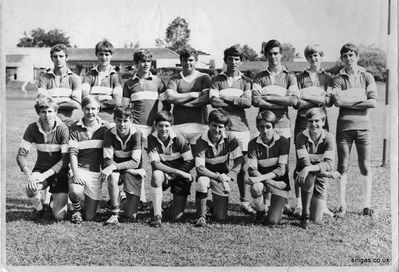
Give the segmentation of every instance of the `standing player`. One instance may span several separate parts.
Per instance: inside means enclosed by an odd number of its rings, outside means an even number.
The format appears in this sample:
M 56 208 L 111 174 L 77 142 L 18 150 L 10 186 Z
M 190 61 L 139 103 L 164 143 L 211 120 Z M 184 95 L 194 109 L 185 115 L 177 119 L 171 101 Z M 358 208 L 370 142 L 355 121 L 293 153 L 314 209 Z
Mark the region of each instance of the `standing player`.
M 208 114 L 206 105 L 209 104 L 209 93 L 210 77 L 208 74 L 199 72 L 195 68 L 198 57 L 198 52 L 192 48 L 186 47 L 180 53 L 180 60 L 182 67 L 182 71 L 177 75 L 172 76 L 169 80 L 165 94 L 165 100 L 174 105 L 173 110 L 173 115 L 174 123 L 173 127 L 174 131 L 184 136 L 189 142 L 193 146 L 198 138 L 202 135 L 203 131 L 207 129 L 206 121 Z
M 43 216 L 45 212 L 42 205 L 40 192 L 50 186 L 53 199 L 52 211 L 53 215 L 56 220 L 62 220 L 65 216 L 67 210 L 68 188 L 68 166 L 67 145 L 69 136 L 67 127 L 57 116 L 58 105 L 50 98 L 40 94 L 35 104 L 35 109 L 39 117 L 37 122 L 30 124 L 25 132 L 18 151 L 17 158 L 17 162 L 21 170 L 25 175 L 27 179 L 26 192 L 34 207 L 32 214 L 32 218 L 37 219 Z M 34 167 L 31 171 L 26 163 L 26 158 L 33 143 L 37 149 L 37 160 Z
M 84 198 L 84 216 L 85 220 L 93 220 L 96 214 L 98 203 L 101 197 L 102 189 L 102 182 L 100 179 L 100 169 L 103 163 L 103 146 L 104 132 L 108 129 L 103 121 L 97 116 L 99 111 L 100 105 L 96 98 L 91 96 L 86 96 L 82 101 L 83 118 L 71 125 L 70 129 L 69 150 L 71 171 L 71 175 L 69 183 L 69 196 L 74 210 L 72 216 L 72 223 L 78 224 L 82 223 L 81 202 Z
M 67 67 L 68 53 L 67 47 L 62 44 L 57 44 L 50 49 L 50 53 L 51 59 L 54 65 L 54 68 L 45 72 L 39 80 L 38 87 L 38 94 L 44 94 L 52 98 L 59 106 L 58 115 L 62 121 L 66 123 L 68 126 L 73 122 L 72 115 L 73 111 L 80 108 L 81 98 L 82 94 L 81 87 L 81 80 L 79 76 L 74 73 Z
M 133 78 L 125 82 L 123 89 L 122 105 L 130 105 L 133 113 L 133 126 L 137 129 L 141 131 L 143 138 L 143 148 L 147 149 L 147 137 L 151 132 L 155 115 L 159 112 L 158 103 L 159 105 L 159 97 L 166 89 L 165 84 L 161 79 L 150 72 L 152 57 L 151 52 L 146 49 L 139 49 L 134 53 L 133 58 L 134 63 L 137 70 Z M 143 183 L 140 200 L 146 203 L 145 187 Z M 170 104 L 163 100 L 163 108 L 170 111 Z
M 372 215 L 373 211 L 370 206 L 371 202 L 372 176 L 370 166 L 371 145 L 370 132 L 370 122 L 368 113 L 368 109 L 376 107 L 377 89 L 373 76 L 357 64 L 359 58 L 358 53 L 358 49 L 354 44 L 348 43 L 343 46 L 340 51 L 341 60 L 345 66 L 333 80 L 333 84 L 334 102 L 335 106 L 340 107 L 337 123 L 337 128 L 336 137 L 338 152 L 338 170 L 341 175 L 340 183 L 338 183 L 339 201 L 340 206 L 339 210 L 336 214 L 337 217 L 343 217 L 346 213 L 346 202 L 345 198 L 347 179 L 347 174 L 349 165 L 350 153 L 353 142 L 355 142 L 358 156 L 358 164 L 362 177 L 362 181 L 365 186 L 364 189 L 363 215 Z
M 154 123 L 157 130 L 148 136 L 148 152 L 152 167 L 151 190 L 151 194 L 153 202 L 154 213 L 154 217 L 150 224 L 154 227 L 160 227 L 162 220 L 162 191 L 170 187 L 173 198 L 170 210 L 171 214 L 171 219 L 174 221 L 179 220 L 182 216 L 186 205 L 187 197 L 190 193 L 190 189 L 193 178 L 189 172 L 194 166 L 194 158 L 189 144 L 185 138 L 180 135 L 175 133 L 171 127 L 173 123 L 173 117 L 171 113 L 167 111 L 161 111 L 155 117 Z
M 198 219 L 195 225 L 201 227 L 206 225 L 206 203 L 209 187 L 211 188 L 214 207 L 213 214 L 214 219 L 221 221 L 226 220 L 230 190 L 229 182 L 237 180 L 237 176 L 242 167 L 243 160 L 241 148 L 236 138 L 230 132 L 226 132 L 226 128 L 229 123 L 229 118 L 226 112 L 221 109 L 217 109 L 210 112 L 209 117 L 209 128 L 197 141 L 195 155 L 195 164 L 197 172 L 196 205 Z M 233 160 L 233 165 L 230 169 L 229 160 Z
M 321 108 L 315 107 L 308 110 L 306 114 L 307 122 L 307 129 L 297 134 L 295 142 L 297 157 L 296 178 L 295 180 L 301 188 L 303 211 L 300 226 L 306 229 L 310 220 L 320 223 L 323 215 L 326 209 L 326 203 L 328 182 L 327 178 L 339 178 L 341 174 L 332 171 L 334 161 L 335 151 L 334 136 L 323 129 L 326 119 L 325 110 Z
M 244 156 L 243 155 L 244 162 L 237 178 L 237 181 L 240 195 L 241 207 L 246 213 L 254 214 L 255 212 L 247 199 L 247 187 L 245 182 L 248 180 L 248 161 L 247 156 L 248 144 L 250 137 L 248 122 L 246 118 L 245 109 L 251 107 L 252 102 L 251 95 L 251 80 L 243 75 L 239 70 L 239 66 L 242 60 L 242 52 L 237 46 L 233 46 L 224 50 L 224 60 L 227 66 L 226 71 L 212 78 L 211 83 L 211 87 L 209 93 L 210 102 L 213 108 L 222 108 L 227 112 L 232 125 L 227 128 L 235 138 L 237 138 Z
M 108 190 L 110 198 L 112 216 L 105 222 L 105 225 L 113 225 L 119 223 L 119 179 L 124 183 L 124 190 L 127 194 L 127 198 L 124 207 L 124 213 L 126 218 L 136 221 L 136 218 L 140 197 L 142 182 L 145 176 L 145 170 L 139 168 L 141 160 L 141 146 L 142 136 L 141 132 L 136 129 L 132 126 L 132 113 L 130 107 L 126 106 L 117 106 L 114 110 L 114 118 L 115 126 L 104 133 L 104 168 L 101 172 L 100 179 L 104 180 L 108 180 Z
M 111 123 L 113 120 L 112 116 L 113 110 L 116 106 L 121 104 L 122 96 L 122 89 L 119 77 L 117 73 L 111 65 L 112 56 L 114 52 L 114 47 L 108 40 L 104 40 L 97 43 L 95 47 L 95 55 L 97 56 L 98 60 L 97 66 L 90 70 L 89 74 L 84 78 L 82 86 L 83 97 L 89 94 L 96 97 L 100 103 L 100 111 L 99 116 L 104 120 Z
M 297 75 L 298 87 L 299 87 L 298 98 L 298 103 L 295 107 L 298 109 L 294 132 L 294 143 L 297 134 L 305 130 L 307 126 L 306 112 L 310 109 L 316 107 L 320 107 L 324 109 L 332 105 L 331 92 L 332 77 L 330 73 L 325 72 L 321 66 L 321 61 L 324 53 L 318 44 L 312 44 L 305 47 L 304 54 L 310 66 Z M 302 210 L 300 189 L 297 183 L 295 183 L 296 205 L 294 215 L 301 216 Z M 324 128 L 328 131 L 328 122 L 326 116 Z M 327 213 L 332 216 L 333 214 L 326 208 Z
M 264 194 L 271 193 L 270 207 L 266 219 L 266 223 L 271 225 L 280 223 L 282 216 L 284 206 L 287 201 L 290 188 L 288 173 L 289 140 L 278 135 L 274 130 L 276 119 L 275 115 L 270 111 L 266 111 L 259 113 L 256 119 L 256 125 L 260 135 L 250 141 L 248 149 L 249 171 L 250 178 L 249 183 L 251 186 L 251 194 L 254 199 L 255 208 L 257 212 L 255 220 L 256 223 L 262 223 L 265 213 Z
M 291 136 L 289 115 L 288 114 L 288 106 L 296 106 L 298 98 L 295 95 L 298 90 L 296 78 L 294 74 L 289 73 L 285 67 L 281 65 L 282 53 L 282 44 L 276 40 L 269 40 L 265 45 L 263 51 L 268 63 L 266 70 L 259 73 L 255 76 L 253 83 L 252 103 L 254 107 L 259 107 L 259 112 L 266 110 L 272 111 L 276 117 L 276 121 L 274 129 L 276 133 L 290 140 Z M 268 202 L 269 195 L 265 201 Z M 286 209 L 289 209 L 288 203 L 287 205 Z

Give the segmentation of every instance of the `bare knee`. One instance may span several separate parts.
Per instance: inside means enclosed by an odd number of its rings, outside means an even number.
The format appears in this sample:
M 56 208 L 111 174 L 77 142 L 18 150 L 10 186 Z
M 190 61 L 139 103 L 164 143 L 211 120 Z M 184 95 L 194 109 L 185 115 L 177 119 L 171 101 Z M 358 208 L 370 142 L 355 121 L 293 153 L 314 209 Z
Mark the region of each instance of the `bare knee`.
M 151 184 L 151 186 L 156 188 L 161 187 L 164 180 L 164 173 L 162 171 L 158 170 L 154 170 L 152 173 Z

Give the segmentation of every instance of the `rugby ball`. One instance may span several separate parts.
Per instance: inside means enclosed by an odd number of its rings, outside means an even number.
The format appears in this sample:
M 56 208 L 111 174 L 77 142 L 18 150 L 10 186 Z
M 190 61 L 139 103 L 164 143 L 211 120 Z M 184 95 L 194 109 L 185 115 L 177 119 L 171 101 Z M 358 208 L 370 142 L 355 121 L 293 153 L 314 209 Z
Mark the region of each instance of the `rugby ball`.
M 288 90 L 287 89 L 277 85 L 268 85 L 270 86 L 263 87 L 261 90 L 261 95 L 271 95 L 284 97 L 287 96 L 288 92 Z
M 243 95 L 243 90 L 236 88 L 225 88 L 227 89 L 223 89 L 219 91 L 220 96 L 221 95 L 228 96 L 239 97 Z
M 106 95 L 110 96 L 112 93 L 112 88 L 108 87 L 100 86 L 93 86 L 90 91 L 90 94 L 93 95 Z

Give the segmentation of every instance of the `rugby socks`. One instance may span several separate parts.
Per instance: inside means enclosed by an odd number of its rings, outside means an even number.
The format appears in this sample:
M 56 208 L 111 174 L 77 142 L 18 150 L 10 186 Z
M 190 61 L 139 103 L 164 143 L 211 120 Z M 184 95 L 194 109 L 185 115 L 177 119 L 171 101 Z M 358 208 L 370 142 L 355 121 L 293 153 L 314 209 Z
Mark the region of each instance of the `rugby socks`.
M 199 192 L 197 190 L 196 195 L 196 202 L 197 216 L 200 217 L 206 217 L 206 211 L 207 193 Z
M 35 196 L 30 198 L 32 204 L 36 211 L 39 211 L 43 209 L 43 206 L 41 200 L 41 194 L 39 193 L 38 192 Z
M 158 215 L 161 216 L 162 216 L 162 187 L 152 187 L 152 185 L 150 191 L 153 204 L 154 216 Z
M 81 201 L 79 200 L 76 202 L 72 202 L 72 206 L 74 211 L 80 211 L 81 209 Z
M 263 196 L 262 194 L 261 196 L 253 200 L 253 203 L 256 211 L 262 212 L 265 211 L 265 206 Z
M 140 200 L 141 202 L 146 203 L 147 201 L 145 191 L 145 183 L 143 178 L 142 187 L 141 185 Z
M 371 202 L 372 183 L 372 178 L 371 174 L 369 174 L 365 176 L 362 176 L 363 189 L 364 199 L 364 208 L 370 208 Z
M 341 174 L 341 179 L 337 181 L 338 197 L 338 201 L 341 208 L 342 206 L 342 210 L 346 211 L 346 199 L 345 199 L 347 180 L 347 174 L 345 173 L 343 174 Z
M 309 215 L 310 213 L 310 209 L 312 194 L 312 192 L 305 192 L 302 188 L 301 193 L 302 203 L 303 215 Z

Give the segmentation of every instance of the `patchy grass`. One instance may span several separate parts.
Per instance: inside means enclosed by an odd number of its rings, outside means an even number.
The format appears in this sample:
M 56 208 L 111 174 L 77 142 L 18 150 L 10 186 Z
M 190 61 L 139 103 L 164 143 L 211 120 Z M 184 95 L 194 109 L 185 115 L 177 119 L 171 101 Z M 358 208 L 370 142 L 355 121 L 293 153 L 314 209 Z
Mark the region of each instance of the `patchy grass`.
M 189 197 L 186 217 L 182 223 L 163 223 L 161 230 L 149 227 L 147 222 L 151 216 L 150 212 L 139 212 L 139 223 L 122 223 L 118 226 L 103 227 L 102 223 L 108 216 L 105 207 L 106 189 L 95 221 L 74 225 L 67 221 L 55 222 L 48 217 L 38 222 L 29 221 L 31 206 L 25 195 L 24 188 L 25 180 L 16 163 L 15 158 L 19 143 L 28 124 L 36 120 L 37 116 L 33 109 L 33 96 L 28 92 L 27 99 L 19 89 L 9 88 L 7 92 L 7 159 L 6 214 L 6 257 L 7 265 L 88 265 L 107 266 L 111 265 L 126 266 L 336 266 L 387 265 L 386 259 L 391 259 L 391 223 L 390 184 L 389 169 L 379 167 L 381 163 L 384 119 L 383 99 L 379 99 L 377 109 L 371 115 L 373 130 L 372 170 L 374 178 L 372 202 L 376 213 L 374 217 L 364 217 L 357 214 L 361 209 L 362 194 L 355 148 L 352 152 L 347 198 L 349 213 L 345 219 L 325 218 L 322 225 L 313 224 L 305 231 L 297 226 L 298 220 L 285 216 L 280 226 L 268 227 L 251 224 L 252 218 L 239 212 L 239 202 L 237 185 L 232 185 L 233 194 L 230 202 L 229 213 L 230 221 L 226 224 L 211 223 L 205 228 L 195 228 L 192 223 L 194 219 L 194 185 Z M 328 204 L 331 209 L 337 207 L 335 183 L 331 181 Z M 329 110 L 330 131 L 335 132 L 337 112 L 335 107 Z M 252 108 L 248 111 L 252 134 L 255 135 L 254 121 L 257 110 Z M 293 147 L 291 147 L 290 169 L 294 169 L 295 157 Z M 381 263 L 371 263 L 363 260 L 369 258 L 379 258 Z M 28 157 L 31 164 L 36 160 L 34 152 Z M 289 202 L 294 202 L 294 193 L 292 189 Z M 379 85 L 380 94 L 384 94 L 384 85 Z M 146 179 L 147 196 L 149 197 L 149 183 Z M 166 202 L 172 196 L 167 192 L 165 198 Z M 290 117 L 295 121 L 295 112 Z

